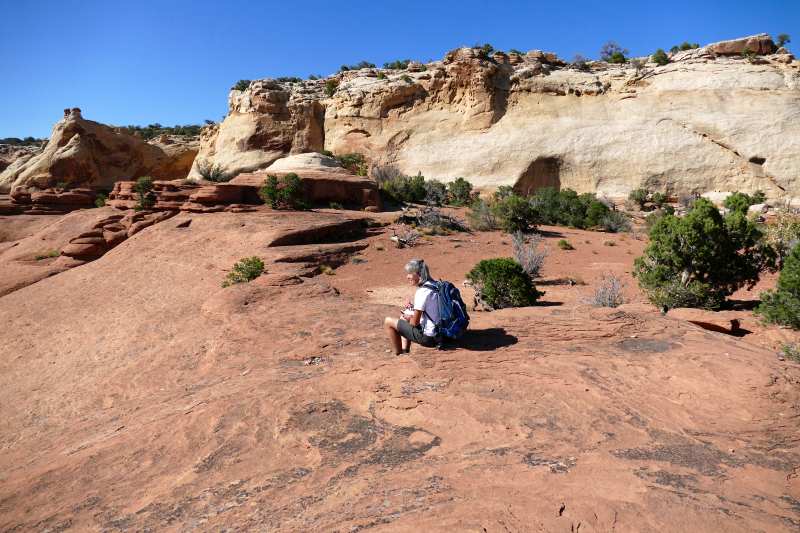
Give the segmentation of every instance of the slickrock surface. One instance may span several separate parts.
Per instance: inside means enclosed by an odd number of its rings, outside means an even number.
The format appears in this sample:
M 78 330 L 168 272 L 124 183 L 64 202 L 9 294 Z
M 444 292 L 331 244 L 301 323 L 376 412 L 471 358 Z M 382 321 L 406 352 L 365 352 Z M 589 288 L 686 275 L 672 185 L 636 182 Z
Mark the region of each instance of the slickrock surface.
M 199 138 L 185 139 L 179 136 L 162 136 L 146 142 L 123 127 L 114 127 L 87 120 L 82 117 L 80 109 L 65 110 L 65 118 L 54 125 L 52 135 L 46 147 L 37 156 L 18 158 L 0 173 L 0 192 L 9 192 L 14 186 L 32 186 L 44 188 L 63 182 L 73 185 L 80 185 L 111 189 L 116 181 L 129 181 L 145 175 L 161 180 L 181 179 L 186 177 L 199 150 Z
M 787 53 L 777 54 L 769 35 L 756 36 L 718 43 L 677 54 L 665 67 L 652 63 L 642 72 L 594 61 L 592 73 L 569 69 L 553 55 L 534 50 L 524 56 L 498 53 L 488 58 L 482 51 L 464 48 L 449 52 L 442 61 L 410 66 L 408 70 L 366 69 L 290 86 L 270 80 L 257 80 L 246 91 L 229 93 L 230 113 L 222 123 L 204 128 L 199 157 L 246 172 L 263 168 L 282 156 L 306 152 L 362 152 L 374 164 L 394 164 L 407 173 L 448 181 L 463 176 L 476 187 L 491 188 L 509 184 L 521 192 L 549 185 L 618 196 L 640 187 L 661 191 L 672 197 L 716 191 L 763 190 L 771 197 L 800 198 L 800 122 L 798 110 L 800 63 Z M 739 55 L 746 44 L 759 56 L 751 63 Z M 327 98 L 323 92 L 328 80 L 339 84 L 335 93 Z
M 0 298 L 0 517 L 2 531 L 350 531 L 371 528 L 377 531 L 796 531 L 800 525 L 800 369 L 769 351 L 725 334 L 706 331 L 685 321 L 646 312 L 557 305 L 474 314 L 469 334 L 444 352 L 415 347 L 409 356 L 391 357 L 381 323 L 399 307 L 355 298 L 333 289 L 339 275 L 308 278 L 313 266 L 347 256 L 380 236 L 359 224 L 360 213 L 184 213 L 139 231 L 98 259 Z M 218 288 L 232 262 L 254 255 L 264 258 L 270 273 L 249 284 Z M 435 269 L 444 238 L 425 248 L 391 251 L 406 260 L 423 252 Z M 410 296 L 414 289 L 403 284 L 402 264 L 395 264 L 397 284 L 385 277 L 381 285 Z

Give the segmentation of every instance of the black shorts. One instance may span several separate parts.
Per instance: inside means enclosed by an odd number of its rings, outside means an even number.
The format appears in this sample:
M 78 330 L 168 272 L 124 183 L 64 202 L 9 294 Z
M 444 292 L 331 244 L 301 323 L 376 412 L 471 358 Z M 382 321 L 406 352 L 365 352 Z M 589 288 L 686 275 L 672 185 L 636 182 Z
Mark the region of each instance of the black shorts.
M 423 346 L 430 347 L 436 346 L 435 338 L 425 335 L 419 326 L 415 327 L 405 320 L 401 319 L 398 321 L 397 332 L 403 337 Z

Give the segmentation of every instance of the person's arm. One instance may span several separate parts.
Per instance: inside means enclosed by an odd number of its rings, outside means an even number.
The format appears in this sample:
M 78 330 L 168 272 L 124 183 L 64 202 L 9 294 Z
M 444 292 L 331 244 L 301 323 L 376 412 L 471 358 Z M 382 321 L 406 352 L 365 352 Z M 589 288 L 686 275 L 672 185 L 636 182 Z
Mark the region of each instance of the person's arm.
M 409 321 L 412 326 L 418 327 L 420 324 L 422 314 L 422 310 L 414 310 L 414 314 L 410 317 Z

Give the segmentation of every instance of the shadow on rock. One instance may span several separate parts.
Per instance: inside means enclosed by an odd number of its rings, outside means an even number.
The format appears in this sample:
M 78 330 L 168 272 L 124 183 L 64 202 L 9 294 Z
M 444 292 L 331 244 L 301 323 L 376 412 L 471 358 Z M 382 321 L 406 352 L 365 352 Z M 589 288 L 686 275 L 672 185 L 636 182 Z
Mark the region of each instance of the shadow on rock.
M 469 329 L 461 339 L 451 345 L 452 346 L 473 351 L 485 351 L 492 350 L 513 345 L 519 342 L 517 338 L 507 333 L 505 329 L 501 328 L 478 329 Z

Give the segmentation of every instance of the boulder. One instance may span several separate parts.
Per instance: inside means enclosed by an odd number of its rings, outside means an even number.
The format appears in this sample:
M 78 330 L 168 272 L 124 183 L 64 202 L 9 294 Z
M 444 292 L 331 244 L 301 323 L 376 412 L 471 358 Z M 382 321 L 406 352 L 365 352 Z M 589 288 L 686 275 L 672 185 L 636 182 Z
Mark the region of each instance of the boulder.
M 755 204 L 750 206 L 749 205 L 748 212 L 759 214 L 762 214 L 766 212 L 768 208 L 767 204 L 763 203 L 759 204 Z
M 683 62 L 693 60 L 712 60 L 716 58 L 716 53 L 709 46 L 700 48 L 682 51 L 675 53 L 670 60 L 672 63 Z
M 698 309 L 688 308 L 677 308 L 669 311 L 666 316 L 690 322 L 707 330 L 730 334 L 735 334 L 739 332 L 740 328 L 738 319 L 732 318 L 728 316 L 723 312 L 716 312 Z
M 778 48 L 768 34 L 759 34 L 752 36 L 709 44 L 707 48 L 711 49 L 716 55 L 725 55 L 734 56 L 741 55 L 746 47 L 753 53 L 757 55 L 766 55 L 774 53 Z

